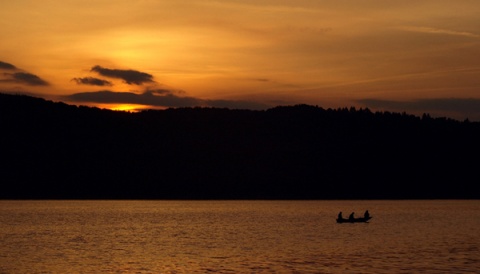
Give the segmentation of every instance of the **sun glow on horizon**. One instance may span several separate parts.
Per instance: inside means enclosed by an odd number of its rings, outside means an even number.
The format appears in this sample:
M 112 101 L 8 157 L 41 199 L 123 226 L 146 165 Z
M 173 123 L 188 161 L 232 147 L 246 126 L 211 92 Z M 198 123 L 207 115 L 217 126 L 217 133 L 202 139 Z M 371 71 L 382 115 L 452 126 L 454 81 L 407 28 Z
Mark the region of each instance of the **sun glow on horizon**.
M 118 105 L 113 105 L 109 107 L 108 106 L 106 107 L 105 108 L 116 111 L 137 112 L 138 112 L 145 109 L 149 109 L 143 105 L 125 104 L 120 104 Z
M 133 112 L 133 113 L 140 112 L 144 110 L 153 109 L 166 109 L 164 108 L 156 107 L 137 104 L 119 104 L 91 103 L 85 103 L 77 104 L 79 103 L 69 102 L 67 101 L 68 104 L 75 105 L 80 107 L 82 106 L 89 107 L 93 107 L 101 109 L 105 109 L 114 111 Z
M 199 103 L 224 101 L 228 106 L 240 101 L 250 101 L 254 104 L 290 104 L 305 103 L 330 107 L 372 107 L 368 102 L 382 102 L 382 108 L 396 107 L 392 111 L 414 111 L 456 113 L 457 117 L 480 120 L 480 95 L 477 91 L 480 84 L 480 23 L 476 19 L 480 11 L 480 2 L 463 1 L 459 4 L 444 0 L 422 2 L 409 0 L 399 2 L 372 0 L 367 3 L 301 0 L 293 2 L 268 0 L 182 1 L 95 1 L 86 5 L 82 0 L 54 1 L 20 0 L 3 2 L 0 13 L 0 89 L 60 97 L 88 93 L 81 102 L 100 107 L 109 102 L 109 109 L 133 111 L 153 106 L 185 106 Z M 448 106 L 429 104 L 426 100 L 447 100 Z M 157 97 L 144 95 L 148 90 L 165 97 L 159 102 Z M 92 70 L 96 65 L 106 69 L 101 73 Z M 148 82 L 141 78 L 142 73 L 151 75 Z M 112 93 L 109 97 L 95 96 L 107 91 Z M 127 98 L 122 92 L 137 94 Z M 415 105 L 399 104 L 411 100 Z M 132 82 L 129 77 L 141 77 Z
M 135 104 L 105 104 L 101 105 L 101 108 L 108 109 L 115 111 L 135 112 L 140 112 L 144 110 L 150 110 L 148 109 L 156 110 L 167 109 L 164 107 L 160 107 L 150 106 Z

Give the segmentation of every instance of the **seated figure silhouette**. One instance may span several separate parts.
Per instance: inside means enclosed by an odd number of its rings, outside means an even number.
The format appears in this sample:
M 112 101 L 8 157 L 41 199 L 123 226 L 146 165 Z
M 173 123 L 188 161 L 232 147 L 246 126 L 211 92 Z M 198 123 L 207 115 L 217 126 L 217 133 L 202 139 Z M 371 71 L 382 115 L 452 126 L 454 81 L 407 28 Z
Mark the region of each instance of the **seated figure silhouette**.
M 341 211 L 338 215 L 338 220 L 342 220 L 343 218 L 342 213 Z
M 354 212 L 352 212 L 349 216 L 348 220 L 353 222 L 354 220 Z
M 370 216 L 369 212 L 368 211 L 367 209 L 364 214 L 364 219 L 367 219 L 368 220 Z

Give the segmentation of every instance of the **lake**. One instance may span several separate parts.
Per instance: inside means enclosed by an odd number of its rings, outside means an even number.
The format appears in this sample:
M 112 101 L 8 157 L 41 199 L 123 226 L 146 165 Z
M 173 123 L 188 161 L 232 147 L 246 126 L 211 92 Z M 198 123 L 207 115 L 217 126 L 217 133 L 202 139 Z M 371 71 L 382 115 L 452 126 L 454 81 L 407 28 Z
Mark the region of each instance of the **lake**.
M 74 201 L 0 201 L 0 273 L 370 273 L 480 273 L 480 200 L 434 200 L 316 201 Z M 373 217 L 369 223 L 338 224 L 334 221 L 341 210 L 346 218 L 352 211 L 359 218 L 367 208 Z

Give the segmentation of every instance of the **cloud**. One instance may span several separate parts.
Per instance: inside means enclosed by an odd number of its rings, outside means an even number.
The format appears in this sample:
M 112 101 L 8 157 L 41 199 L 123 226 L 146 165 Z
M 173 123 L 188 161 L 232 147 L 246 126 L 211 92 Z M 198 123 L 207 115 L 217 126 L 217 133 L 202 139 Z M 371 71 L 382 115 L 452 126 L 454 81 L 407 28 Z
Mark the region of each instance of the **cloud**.
M 194 106 L 201 105 L 201 100 L 191 97 L 179 97 L 169 93 L 165 95 L 156 95 L 157 93 L 151 91 L 147 91 L 141 94 L 129 92 L 117 92 L 106 90 L 102 90 L 104 91 L 78 93 L 68 96 L 67 99 L 77 102 L 109 103 L 114 104 L 136 104 L 154 106 L 176 107 L 181 106 Z
M 114 69 L 104 68 L 100 66 L 96 65 L 96 66 L 92 67 L 91 71 L 97 72 L 99 74 L 106 77 L 121 79 L 126 83 L 130 85 L 134 84 L 136 85 L 140 85 L 144 83 L 153 83 L 153 76 L 150 74 L 134 70 L 126 70 Z
M 253 80 L 251 81 L 262 82 L 270 82 L 272 81 L 266 78 L 254 78 L 250 80 Z
M 3 74 L 9 78 L 1 81 L 8 82 L 13 82 L 25 84 L 32 86 L 47 86 L 50 84 L 39 77 L 33 74 L 25 72 L 17 72 L 15 73 L 5 73 Z
M 12 64 L 1 61 L 0 62 L 0 69 L 5 70 L 16 71 L 18 72 L 6 73 L 8 72 L 3 73 L 4 79 L 0 79 L 0 82 L 9 83 L 13 82 L 14 83 L 24 84 L 32 86 L 48 86 L 49 84 L 48 82 L 42 79 L 36 75 L 26 72 L 25 72 L 13 65 Z
M 167 90 L 148 90 L 140 94 L 129 92 L 117 92 L 106 90 L 101 91 L 77 93 L 64 97 L 65 100 L 73 102 L 116 104 L 135 104 L 156 107 L 196 107 L 196 106 L 229 108 L 242 109 L 264 109 L 268 106 L 258 103 L 245 101 L 225 100 L 207 100 L 193 97 L 183 96 L 178 96 Z
M 76 82 L 78 84 L 88 85 L 103 86 L 112 86 L 112 83 L 109 81 L 92 77 L 86 77 L 84 78 L 73 78 L 72 80 Z
M 458 31 L 443 29 L 427 27 L 409 26 L 405 26 L 398 28 L 401 30 L 413 32 L 423 33 L 432 34 L 440 34 L 458 36 L 470 37 L 475 38 L 479 38 L 480 36 L 480 35 L 474 33 L 468 32 Z
M 4 62 L 0 61 L 0 69 L 9 70 L 15 70 L 17 69 L 14 65 Z
M 434 116 L 445 116 L 445 114 L 449 114 L 453 119 L 463 119 L 467 118 L 480 121 L 480 99 L 468 98 L 434 98 L 430 99 L 421 99 L 410 101 L 397 101 L 373 99 L 361 99 L 356 101 L 372 109 L 379 109 L 393 111 L 402 111 L 420 113 L 428 113 L 436 115 Z M 443 115 L 439 114 L 443 112 Z
M 154 86 L 150 86 L 145 88 L 145 92 L 149 92 L 149 93 L 161 95 L 177 93 L 177 94 L 181 94 L 185 93 L 185 92 L 181 90 L 177 90 L 165 88 L 159 88 Z

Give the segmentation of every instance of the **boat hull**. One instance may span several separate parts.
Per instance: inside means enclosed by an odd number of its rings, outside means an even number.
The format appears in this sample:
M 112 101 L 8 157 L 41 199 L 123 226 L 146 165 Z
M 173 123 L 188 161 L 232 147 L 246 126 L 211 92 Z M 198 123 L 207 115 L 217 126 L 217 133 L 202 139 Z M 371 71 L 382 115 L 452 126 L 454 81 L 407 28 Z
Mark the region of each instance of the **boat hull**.
M 373 217 L 366 217 L 368 218 L 361 217 L 363 218 L 346 219 L 336 219 L 337 223 L 366 223 Z

